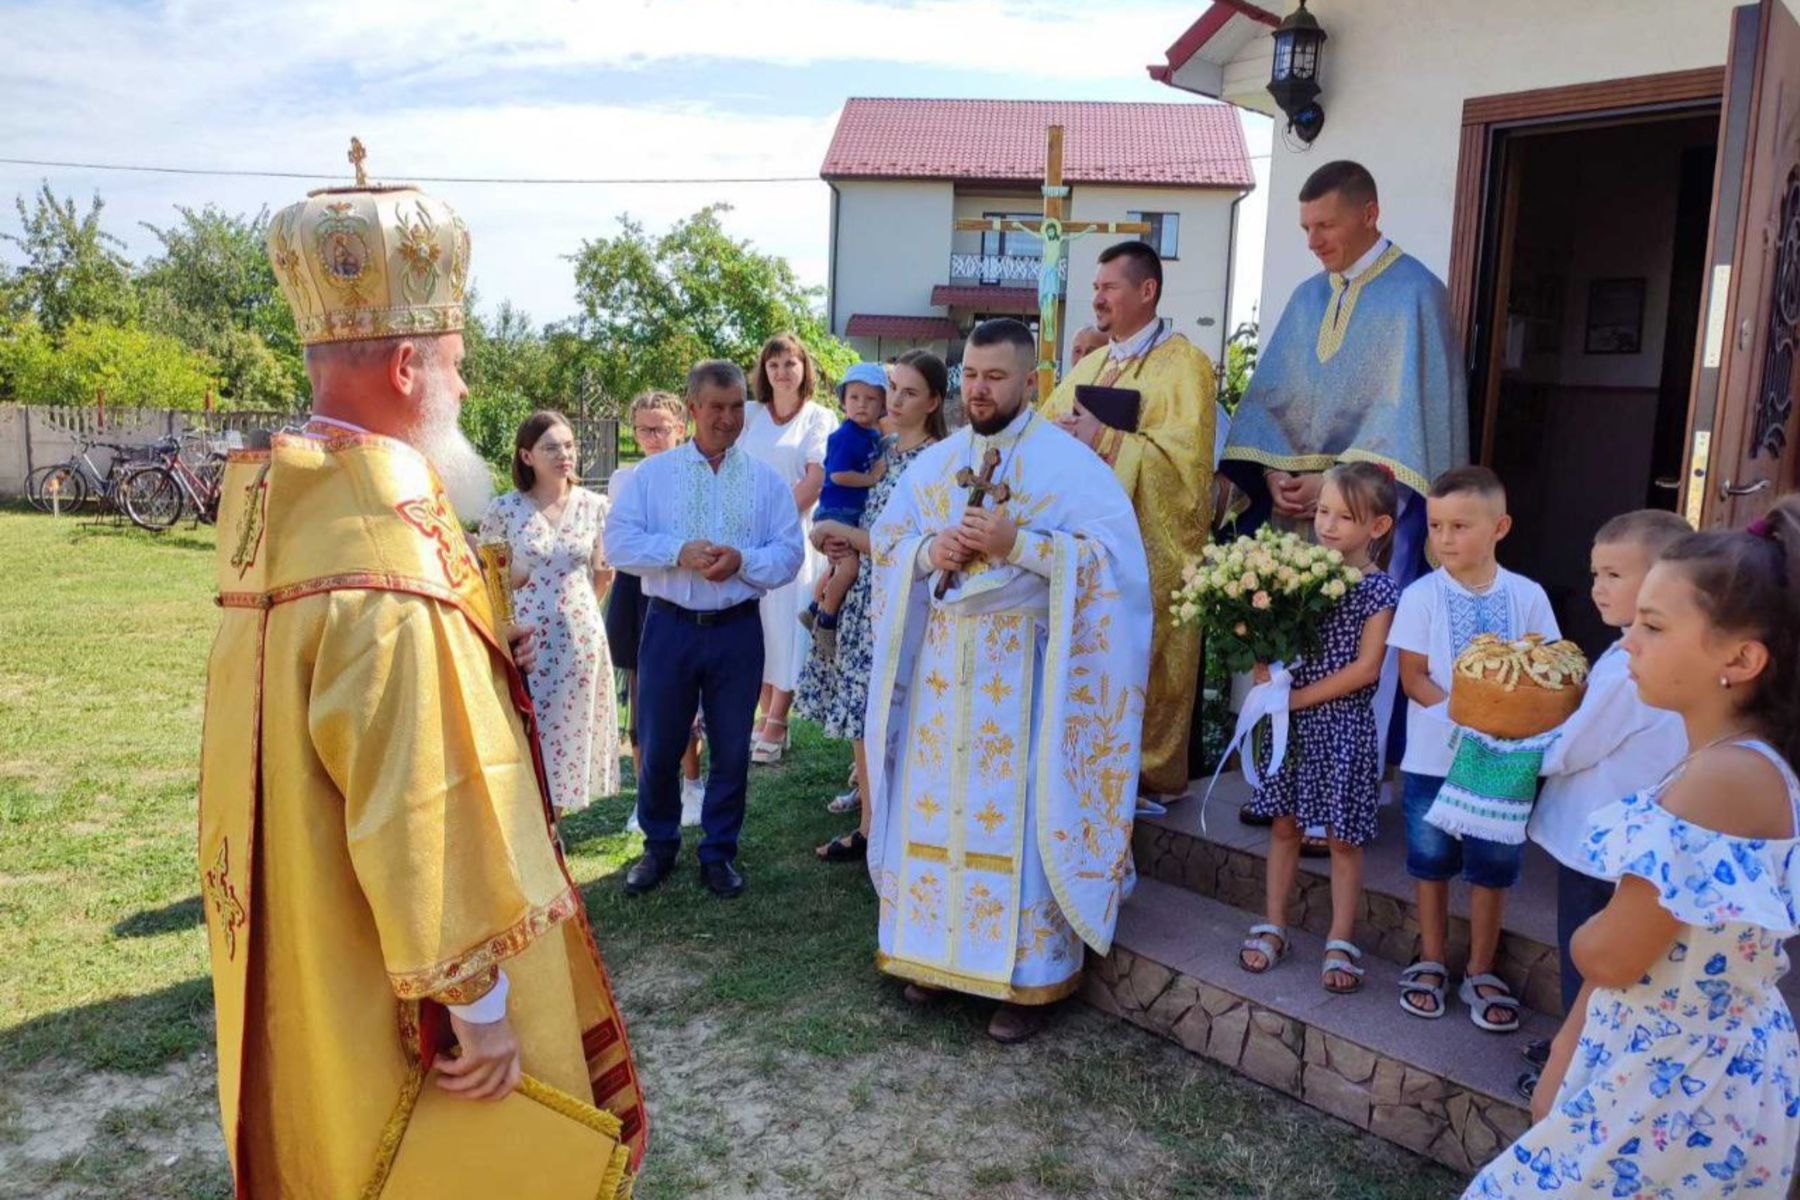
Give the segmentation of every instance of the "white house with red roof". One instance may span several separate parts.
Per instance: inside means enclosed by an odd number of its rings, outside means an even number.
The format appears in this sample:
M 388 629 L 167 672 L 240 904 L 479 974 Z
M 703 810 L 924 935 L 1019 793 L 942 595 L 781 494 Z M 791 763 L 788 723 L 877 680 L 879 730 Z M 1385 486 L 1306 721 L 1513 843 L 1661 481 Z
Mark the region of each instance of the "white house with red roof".
M 1041 214 L 1047 128 L 1060 123 L 1065 129 L 1064 173 L 1071 221 L 1146 221 L 1165 260 L 1163 315 L 1215 357 L 1224 338 L 1236 205 L 1255 185 L 1238 114 L 1227 105 L 852 98 L 845 105 L 820 174 L 832 189 L 828 315 L 832 330 L 870 359 L 886 359 L 913 347 L 928 347 L 953 362 L 960 359 L 962 338 L 978 319 L 1010 315 L 1036 325 L 1039 240 L 1029 234 L 956 232 L 958 219 Z M 1073 332 L 1091 319 L 1086 298 L 1099 253 L 1117 238 L 1093 234 L 1070 241 L 1061 329 L 1064 355 Z

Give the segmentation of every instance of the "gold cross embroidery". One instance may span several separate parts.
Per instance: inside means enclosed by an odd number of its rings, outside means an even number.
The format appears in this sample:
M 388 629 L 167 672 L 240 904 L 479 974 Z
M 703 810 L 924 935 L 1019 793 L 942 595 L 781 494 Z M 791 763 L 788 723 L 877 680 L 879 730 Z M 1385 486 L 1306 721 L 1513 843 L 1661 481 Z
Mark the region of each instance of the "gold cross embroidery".
M 412 527 L 436 543 L 438 558 L 451 588 L 460 588 L 469 578 L 480 572 L 466 538 L 456 521 L 445 496 L 438 491 L 428 498 L 416 498 L 403 501 L 395 506 L 397 513 Z
M 237 929 L 246 924 L 246 912 L 229 877 L 228 839 L 222 841 L 216 861 L 203 875 L 206 898 L 217 914 L 221 934 L 225 942 L 229 959 L 235 959 Z

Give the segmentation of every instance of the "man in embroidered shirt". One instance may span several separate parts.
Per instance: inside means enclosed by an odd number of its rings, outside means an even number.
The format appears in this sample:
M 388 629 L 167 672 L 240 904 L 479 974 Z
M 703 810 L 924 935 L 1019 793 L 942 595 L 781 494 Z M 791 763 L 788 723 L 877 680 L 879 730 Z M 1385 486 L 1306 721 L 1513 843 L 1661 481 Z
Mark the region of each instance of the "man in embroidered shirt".
M 451 1110 L 461 1129 L 494 1128 L 494 1145 L 469 1145 L 486 1163 L 516 1164 L 539 1196 L 623 1175 L 644 1146 L 643 1106 L 624 1033 L 575 888 L 554 841 L 528 699 L 462 528 L 486 498 L 486 467 L 457 431 L 468 233 L 449 207 L 411 188 L 331 188 L 277 214 L 269 235 L 271 257 L 306 347 L 315 411 L 303 437 L 277 437 L 268 453 L 234 455 L 223 484 L 218 578 L 223 615 L 210 660 L 203 734 L 199 850 L 216 1005 L 221 1113 L 238 1197 L 374 1195 L 398 1156 L 421 1179 L 407 1139 L 431 1143 L 437 1092 L 496 1103 Z M 508 1121 L 523 1075 L 604 1110 L 625 1144 L 598 1165 L 543 1170 L 555 1136 Z M 447 1190 L 459 1181 L 457 1156 L 430 1154 L 425 1168 Z
M 1140 787 L 1147 793 L 1180 794 L 1188 787 L 1191 719 L 1200 678 L 1200 640 L 1197 628 L 1175 626 L 1166 601 L 1180 584 L 1182 569 L 1200 553 L 1211 533 L 1217 412 L 1214 368 L 1208 357 L 1156 313 L 1163 286 L 1162 263 L 1154 248 L 1133 240 L 1103 250 L 1092 287 L 1096 328 L 1110 339 L 1103 353 L 1097 349 L 1074 366 L 1041 411 L 1106 461 L 1133 504 L 1148 560 L 1153 607 L 1151 672 L 1144 728 Z M 1079 402 L 1078 389 L 1094 385 L 1138 393 L 1136 427 L 1127 430 L 1107 427 Z
M 746 386 L 741 370 L 729 362 L 707 361 L 689 372 L 685 397 L 695 426 L 691 442 L 639 464 L 618 492 L 604 534 L 608 561 L 639 576 L 650 606 L 639 649 L 639 727 L 643 742 L 644 777 L 639 786 L 638 820 L 645 837 L 645 853 L 628 873 L 624 889 L 633 896 L 656 888 L 671 871 L 680 845 L 680 767 L 697 709 L 705 713 L 711 760 L 702 812 L 703 837 L 698 852 L 702 880 L 720 899 L 741 895 L 746 883 L 735 862 L 745 807 L 751 730 L 764 663 L 757 608 L 760 596 L 795 579 L 804 558 L 804 541 L 790 490 L 775 470 L 735 447 L 744 425 Z
M 1444 286 L 1427 268 L 1381 235 L 1377 184 L 1365 168 L 1352 161 L 1326 163 L 1311 175 L 1300 192 L 1300 223 L 1323 270 L 1297 288 L 1259 354 L 1257 369 L 1233 419 L 1222 468 L 1253 502 L 1239 529 L 1247 530 L 1267 518 L 1309 530 L 1324 470 L 1340 461 L 1371 460 L 1391 468 L 1400 487 L 1401 506 L 1389 572 L 1403 588 L 1424 570 L 1424 498 L 1434 477 L 1467 461 L 1468 443 L 1464 372 Z
M 1000 999 L 989 1033 L 1005 1043 L 1035 1032 L 1042 1006 L 1071 993 L 1079 983 L 1084 943 L 1104 955 L 1133 876 L 1130 843 L 1149 643 L 1150 594 L 1137 518 L 1111 471 L 1089 451 L 1029 408 L 1037 352 L 1033 335 L 1018 321 L 998 319 L 972 331 L 963 358 L 965 407 L 971 424 L 914 459 L 872 532 L 875 643 L 867 728 L 872 807 L 867 861 L 880 898 L 878 965 L 908 982 L 908 999 L 924 1003 L 938 987 Z M 995 486 L 971 499 L 970 481 L 986 473 Z

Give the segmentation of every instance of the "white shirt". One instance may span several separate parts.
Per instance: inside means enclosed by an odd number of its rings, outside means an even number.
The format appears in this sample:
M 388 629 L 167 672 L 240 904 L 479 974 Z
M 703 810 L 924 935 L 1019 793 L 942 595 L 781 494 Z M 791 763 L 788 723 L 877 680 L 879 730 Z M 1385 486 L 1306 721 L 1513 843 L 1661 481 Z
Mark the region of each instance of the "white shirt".
M 1145 355 L 1173 333 L 1173 322 L 1166 318 L 1156 318 L 1128 339 L 1110 341 L 1107 348 L 1109 359 L 1115 362 L 1123 362 Z
M 1493 633 L 1510 642 L 1534 633 L 1552 641 L 1562 637 L 1546 593 L 1538 583 L 1499 567 L 1491 588 L 1478 595 L 1453 579 L 1443 567 L 1415 581 L 1402 593 L 1388 638 L 1390 648 L 1426 654 L 1430 680 L 1447 694 L 1451 689 L 1454 660 L 1479 633 Z M 1409 700 L 1406 753 L 1400 769 L 1416 775 L 1446 777 L 1454 757 L 1451 745 L 1454 728 L 1447 715 L 1447 701 L 1429 709 Z
M 1528 825 L 1528 835 L 1565 866 L 1591 875 L 1583 850 L 1590 818 L 1602 807 L 1654 786 L 1676 767 L 1687 750 L 1685 727 L 1677 715 L 1645 705 L 1630 677 L 1628 658 L 1617 642 L 1595 661 L 1580 708 L 1560 729 L 1561 735 L 1548 751 L 1541 771 L 1547 778 Z
M 805 550 L 791 488 L 774 470 L 733 445 L 715 472 L 692 441 L 643 461 L 617 485 L 617 495 L 604 532 L 605 553 L 612 566 L 640 576 L 643 594 L 698 611 L 716 611 L 756 598 L 795 579 Z M 682 546 L 692 540 L 703 540 L 737 549 L 744 561 L 736 574 L 718 583 L 707 580 L 696 571 L 675 566 Z
M 1389 238 L 1382 236 L 1341 275 L 1346 282 L 1352 281 L 1370 269 L 1392 244 Z

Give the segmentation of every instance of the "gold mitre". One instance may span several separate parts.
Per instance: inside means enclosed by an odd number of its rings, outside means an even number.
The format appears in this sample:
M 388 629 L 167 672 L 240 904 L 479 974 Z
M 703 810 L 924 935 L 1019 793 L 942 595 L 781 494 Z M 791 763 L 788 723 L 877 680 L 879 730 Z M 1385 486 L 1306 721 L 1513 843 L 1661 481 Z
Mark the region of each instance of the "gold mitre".
M 349 157 L 357 172 L 353 186 L 319 189 L 275 215 L 266 244 L 280 287 L 294 314 L 301 341 L 308 344 L 453 332 L 463 329 L 465 295 L 470 259 L 470 238 L 465 224 L 448 205 L 410 185 L 369 184 L 364 173 L 362 143 L 353 137 Z

